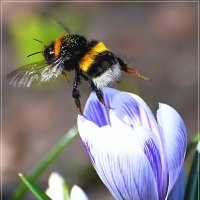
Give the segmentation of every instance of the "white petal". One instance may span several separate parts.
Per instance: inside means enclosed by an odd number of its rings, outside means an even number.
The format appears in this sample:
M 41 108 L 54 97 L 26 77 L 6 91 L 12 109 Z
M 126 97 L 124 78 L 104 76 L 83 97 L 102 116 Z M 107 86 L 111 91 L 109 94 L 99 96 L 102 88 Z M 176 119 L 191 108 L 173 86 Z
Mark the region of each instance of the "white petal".
M 196 149 L 199 154 L 200 152 L 200 142 L 199 140 L 196 148 Z
M 87 197 L 85 193 L 79 186 L 75 185 L 74 185 L 71 190 L 70 195 L 70 200 L 89 200 Z
M 183 121 L 179 114 L 176 111 L 176 110 L 169 106 L 165 104 L 159 104 L 159 108 L 157 112 L 157 116 L 158 124 L 160 125 L 161 133 L 163 133 L 163 141 L 166 157 L 169 173 L 169 180 L 168 195 L 175 183 L 178 177 L 184 160 L 186 149 L 187 142 L 186 129 Z
M 63 185 L 65 182 L 64 180 L 58 173 L 55 172 L 51 173 L 51 174 L 49 178 L 49 186 L 46 191 L 46 194 L 53 200 L 65 200 L 65 195 L 64 197 L 65 192 L 63 190 Z

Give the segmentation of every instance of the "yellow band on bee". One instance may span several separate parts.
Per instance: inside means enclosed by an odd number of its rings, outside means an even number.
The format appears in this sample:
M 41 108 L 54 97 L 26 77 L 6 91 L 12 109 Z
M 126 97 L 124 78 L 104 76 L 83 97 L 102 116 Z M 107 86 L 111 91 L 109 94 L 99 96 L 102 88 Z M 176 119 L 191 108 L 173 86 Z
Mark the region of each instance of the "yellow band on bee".
M 59 37 L 55 40 L 54 45 L 54 56 L 56 57 L 60 54 L 61 48 L 61 42 L 63 38 L 64 37 L 66 36 L 62 36 L 60 37 Z
M 92 49 L 80 60 L 79 65 L 79 66 L 81 70 L 86 72 L 94 61 L 97 55 L 103 52 L 108 50 L 105 45 L 101 42 L 97 43 L 94 47 L 90 48 Z

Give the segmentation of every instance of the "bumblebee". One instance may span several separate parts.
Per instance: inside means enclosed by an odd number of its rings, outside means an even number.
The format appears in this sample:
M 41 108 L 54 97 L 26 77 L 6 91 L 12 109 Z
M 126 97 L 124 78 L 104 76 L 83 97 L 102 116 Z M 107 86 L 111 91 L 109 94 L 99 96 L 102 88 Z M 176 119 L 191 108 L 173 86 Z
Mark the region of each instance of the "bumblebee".
M 78 88 L 81 82 L 81 79 L 88 81 L 92 91 L 96 93 L 98 99 L 104 106 L 108 107 L 104 101 L 102 90 L 103 87 L 110 86 L 119 80 L 122 71 L 145 80 L 149 80 L 149 78 L 144 76 L 134 69 L 129 68 L 125 62 L 119 57 L 110 51 L 103 42 L 95 40 L 88 40 L 83 36 L 76 34 L 67 33 L 64 35 L 59 37 L 49 45 L 44 44 L 41 40 L 33 39 L 39 42 L 43 43 L 44 47 L 43 51 L 36 52 L 28 56 L 31 56 L 40 53 L 42 53 L 44 57 L 44 61 L 34 63 L 23 66 L 8 74 L 7 77 L 9 81 L 9 84 L 18 87 L 28 87 L 34 83 L 39 84 L 43 82 L 47 82 L 58 77 L 58 76 L 63 75 L 68 83 L 69 79 L 68 78 L 68 72 L 74 70 L 75 72 L 75 76 L 73 84 L 72 97 L 74 98 L 76 106 L 80 114 L 83 114 L 80 101 L 80 94 Z M 69 32 L 66 27 L 66 32 Z

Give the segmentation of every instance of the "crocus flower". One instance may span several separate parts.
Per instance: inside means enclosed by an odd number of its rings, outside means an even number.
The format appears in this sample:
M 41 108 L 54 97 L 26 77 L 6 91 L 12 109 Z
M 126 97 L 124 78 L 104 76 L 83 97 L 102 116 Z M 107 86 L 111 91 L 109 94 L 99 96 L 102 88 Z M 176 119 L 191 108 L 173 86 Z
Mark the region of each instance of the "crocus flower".
M 178 178 L 169 196 L 169 200 L 180 200 L 184 199 L 185 190 L 186 180 L 185 170 L 183 166 L 181 170 Z
M 179 114 L 171 107 L 165 104 L 159 103 L 159 107 L 157 111 L 157 121 L 148 106 L 140 97 L 134 94 L 123 92 L 108 88 L 103 89 L 105 104 L 114 109 L 109 109 L 101 104 L 94 93 L 91 93 L 84 110 L 84 116 L 78 116 L 78 127 L 81 139 L 96 171 L 113 196 L 118 200 L 164 200 L 168 198 L 173 187 L 176 182 L 183 164 L 186 148 L 186 129 L 183 121 Z
M 82 189 L 79 186 L 75 185 L 72 188 L 70 194 L 68 194 L 68 191 L 65 180 L 59 174 L 55 172 L 52 172 L 49 178 L 49 186 L 46 191 L 46 194 L 53 200 L 88 200 L 87 196 L 86 195 Z

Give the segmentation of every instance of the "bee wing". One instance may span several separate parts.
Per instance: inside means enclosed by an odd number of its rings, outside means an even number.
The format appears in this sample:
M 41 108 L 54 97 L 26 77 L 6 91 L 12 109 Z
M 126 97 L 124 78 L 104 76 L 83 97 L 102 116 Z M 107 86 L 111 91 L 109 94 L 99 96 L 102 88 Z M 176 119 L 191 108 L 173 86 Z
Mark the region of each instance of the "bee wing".
M 45 61 L 42 61 L 26 65 L 19 68 L 8 74 L 7 77 L 9 81 L 9 84 L 16 87 L 29 87 L 34 83 L 36 83 L 38 85 L 39 85 L 43 82 L 47 82 L 51 80 L 52 78 L 56 78 L 62 73 L 62 69 L 60 66 L 62 62 L 60 61 L 62 60 L 57 60 L 51 64 L 48 65 Z

